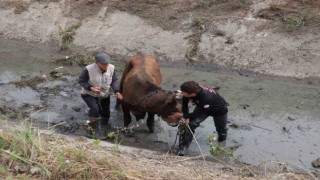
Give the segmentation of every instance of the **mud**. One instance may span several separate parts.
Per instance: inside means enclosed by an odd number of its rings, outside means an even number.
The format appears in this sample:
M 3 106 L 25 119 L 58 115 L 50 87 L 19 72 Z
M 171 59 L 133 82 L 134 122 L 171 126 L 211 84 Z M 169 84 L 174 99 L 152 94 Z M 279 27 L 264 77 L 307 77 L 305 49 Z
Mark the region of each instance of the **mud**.
M 219 156 L 220 159 L 230 163 L 235 163 L 237 159 L 244 163 L 250 164 L 262 167 L 279 168 L 278 162 L 287 162 L 289 166 L 297 171 L 304 169 L 316 171 L 310 163 L 319 157 L 318 151 L 320 144 L 320 111 L 320 91 L 317 85 L 270 80 L 263 77 L 250 77 L 205 71 L 190 69 L 183 64 L 176 63 L 174 68 L 162 66 L 163 82 L 162 87 L 167 90 L 177 90 L 180 84 L 187 80 L 195 80 L 205 85 L 222 87 L 219 91 L 231 105 L 229 110 L 229 129 L 228 140 L 222 146 L 229 149 L 234 148 L 233 158 L 223 156 Z M 56 51 L 56 47 L 44 47 L 38 44 L 32 44 L 9 40 L 0 40 L 1 48 L 0 52 L 1 60 L 0 90 L 1 118 L 18 123 L 25 122 L 30 122 L 35 126 L 52 129 L 60 133 L 81 136 L 85 136 L 85 130 L 82 126 L 87 118 L 86 113 L 87 108 L 80 96 L 80 87 L 77 82 L 77 77 L 81 70 L 80 66 L 59 66 L 48 62 L 48 59 L 65 57 Z M 176 141 L 177 128 L 170 127 L 158 118 L 156 124 L 155 134 L 148 134 L 144 121 L 137 122 L 133 121 L 131 125 L 133 131 L 126 135 L 120 134 L 117 139 L 105 139 L 117 144 L 126 145 L 155 150 L 161 153 L 167 153 L 174 144 L 173 151 L 178 146 Z M 208 153 L 210 149 L 208 145 L 208 135 L 216 135 L 212 118 L 208 118 L 196 131 L 195 135 L 202 151 L 194 140 L 189 150 L 191 156 L 198 156 L 201 152 Z M 103 128 L 105 137 L 111 133 L 118 132 L 123 127 L 122 112 L 114 109 L 115 97 L 111 97 L 111 117 L 108 125 Z M 45 82 L 41 82 L 33 87 L 18 87 L 13 83 L 20 80 L 22 75 L 28 75 L 32 78 L 39 75 L 45 78 Z M 47 74 L 53 70 L 57 71 L 63 75 L 53 79 Z M 12 114 L 22 113 L 22 115 L 13 118 Z
M 104 49 L 113 55 L 130 56 L 140 51 L 144 53 L 155 54 L 163 60 L 174 62 L 183 61 L 191 54 L 197 66 L 213 64 L 217 68 L 227 69 L 228 71 L 251 72 L 251 74 L 259 74 L 306 79 L 311 83 L 319 82 L 319 54 L 318 50 L 320 45 L 319 36 L 319 1 L 281 0 L 254 0 L 202 1 L 188 0 L 180 1 L 170 1 L 138 0 L 133 4 L 129 1 L 101 1 L 89 2 L 85 0 L 72 1 L 34 1 L 18 0 L 13 3 L 8 0 L 2 0 L 0 15 L 0 35 L 6 38 L 15 38 L 26 41 L 47 43 L 60 41 L 59 29 L 65 29 L 81 21 L 81 25 L 74 33 L 72 45 L 82 46 L 91 51 Z M 192 27 L 196 20 L 204 31 L 197 38 L 196 44 L 191 38 L 195 33 Z M 286 26 L 293 27 L 295 33 L 287 32 Z

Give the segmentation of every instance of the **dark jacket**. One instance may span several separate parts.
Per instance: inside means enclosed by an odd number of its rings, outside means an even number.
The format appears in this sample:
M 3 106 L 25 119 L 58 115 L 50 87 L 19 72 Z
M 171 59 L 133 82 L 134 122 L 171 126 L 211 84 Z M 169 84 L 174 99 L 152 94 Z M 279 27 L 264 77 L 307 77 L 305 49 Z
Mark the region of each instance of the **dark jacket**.
M 203 114 L 207 114 L 213 116 L 218 116 L 225 115 L 228 111 L 227 104 L 228 106 L 228 104 L 223 97 L 218 94 L 213 88 L 209 88 L 204 86 L 201 86 L 201 90 L 196 96 L 191 98 L 183 97 L 183 102 L 182 109 L 184 118 L 192 120 L 203 115 Z M 190 100 L 194 102 L 196 106 L 196 107 L 192 113 L 189 113 L 189 111 L 188 104 Z
M 82 87 L 88 90 L 89 91 L 91 91 L 91 87 L 93 87 L 88 83 L 89 79 L 89 73 L 87 69 L 85 68 L 84 68 L 80 76 L 79 75 L 79 79 L 78 81 L 81 86 Z M 116 71 L 114 71 L 112 78 L 111 87 L 114 93 L 120 92 L 119 84 L 118 82 L 118 78 L 116 74 Z

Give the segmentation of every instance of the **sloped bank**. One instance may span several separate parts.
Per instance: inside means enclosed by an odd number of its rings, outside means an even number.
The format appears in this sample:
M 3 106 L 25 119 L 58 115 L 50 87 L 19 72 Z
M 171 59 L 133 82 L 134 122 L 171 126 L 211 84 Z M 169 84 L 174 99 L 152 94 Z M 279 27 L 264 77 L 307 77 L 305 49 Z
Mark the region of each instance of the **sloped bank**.
M 21 2 L 19 6 L 11 1 L 3 1 L 0 13 L 0 34 L 4 37 L 45 43 L 59 41 L 59 28 L 64 29 L 81 21 L 81 25 L 75 32 L 73 45 L 81 46 L 91 51 L 100 50 L 105 50 L 113 54 L 127 56 L 140 52 L 158 55 L 160 60 L 170 62 L 180 61 L 187 62 L 186 56 L 190 50 L 190 36 L 194 33 L 191 27 L 196 15 L 191 14 L 178 23 L 180 28 L 174 31 L 165 30 L 149 23 L 138 17 L 121 11 L 111 11 L 106 3 L 102 4 L 88 3 L 83 6 L 79 5 L 78 10 L 89 11 L 86 16 L 76 17 L 74 6 L 84 1 L 71 3 L 67 1 L 17 1 Z M 212 21 L 210 26 L 203 26 L 204 30 L 198 38 L 197 55 L 193 57 L 195 64 L 206 66 L 207 69 L 224 69 L 232 72 L 236 71 L 245 74 L 259 74 L 284 77 L 289 77 L 301 80 L 305 79 L 311 83 L 314 82 L 318 83 L 320 64 L 318 60 L 320 56 L 318 50 L 320 46 L 319 34 L 309 33 L 302 35 L 294 36 L 268 28 L 260 28 L 270 21 L 251 17 L 250 12 L 248 16 L 235 20 L 229 19 Z M 24 8 L 23 3 L 29 5 Z M 249 12 L 255 10 L 250 8 Z
M 205 162 L 196 158 L 173 156 L 166 154 L 159 154 L 152 151 L 126 147 L 90 139 L 60 135 L 55 134 L 48 130 L 44 131 L 29 127 L 28 124 L 23 124 L 24 128 L 17 127 L 13 128 L 12 122 L 6 122 L 1 119 L 1 123 L 0 136 L 1 144 L 0 155 L 1 167 L 0 178 L 27 179 L 83 179 L 166 179 L 170 180 L 181 179 L 226 179 L 230 180 L 235 179 L 310 179 L 312 176 L 300 174 L 295 174 L 290 172 L 276 173 L 265 172 L 248 166 L 233 166 L 226 164 L 219 164 L 211 162 Z

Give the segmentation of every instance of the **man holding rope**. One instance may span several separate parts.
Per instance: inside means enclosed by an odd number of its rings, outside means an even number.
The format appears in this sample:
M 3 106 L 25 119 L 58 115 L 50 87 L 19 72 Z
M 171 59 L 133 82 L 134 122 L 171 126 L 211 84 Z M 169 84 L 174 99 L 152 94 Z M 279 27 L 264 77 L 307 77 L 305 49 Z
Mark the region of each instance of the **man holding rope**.
M 227 135 L 227 122 L 228 104 L 223 97 L 218 94 L 215 90 L 216 89 L 203 86 L 194 81 L 188 81 L 183 83 L 180 87 L 183 97 L 183 102 L 182 106 L 183 116 L 186 119 L 182 122 L 184 123 L 186 128 L 182 129 L 180 133 L 179 144 L 179 151 L 178 155 L 183 156 L 188 154 L 188 150 L 191 143 L 193 139 L 193 135 L 197 127 L 199 127 L 200 123 L 207 119 L 210 115 L 213 117 L 217 133 L 218 133 L 218 142 L 226 141 Z M 192 113 L 188 113 L 190 112 L 188 106 L 190 99 L 196 106 Z
M 95 57 L 96 62 L 86 66 L 83 70 L 80 76 L 78 81 L 82 88 L 81 96 L 89 108 L 89 120 L 85 123 L 88 127 L 88 132 L 90 135 L 94 135 L 98 133 L 99 127 L 99 120 L 103 125 L 107 125 L 110 115 L 110 95 L 112 91 L 116 94 L 118 100 L 122 100 L 122 96 L 119 90 L 119 84 L 117 76 L 115 70 L 115 66 L 111 64 L 111 60 L 110 56 L 104 53 L 97 53 Z

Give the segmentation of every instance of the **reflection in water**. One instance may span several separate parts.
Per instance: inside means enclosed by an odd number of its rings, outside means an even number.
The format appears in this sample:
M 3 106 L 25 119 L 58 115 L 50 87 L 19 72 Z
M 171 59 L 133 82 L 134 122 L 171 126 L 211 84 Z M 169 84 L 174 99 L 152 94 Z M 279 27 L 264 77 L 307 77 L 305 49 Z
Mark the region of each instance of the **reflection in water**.
M 5 71 L 12 71 L 18 73 L 28 73 L 33 72 L 40 73 L 38 72 L 52 69 L 48 63 L 44 63 L 44 61 L 47 61 L 53 58 L 64 57 L 54 47 L 47 45 L 43 44 L 29 43 L 23 43 L 14 40 L 10 40 L 0 39 L 0 60 L 1 64 L 0 69 L 1 72 Z

